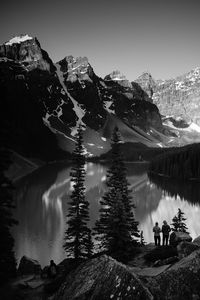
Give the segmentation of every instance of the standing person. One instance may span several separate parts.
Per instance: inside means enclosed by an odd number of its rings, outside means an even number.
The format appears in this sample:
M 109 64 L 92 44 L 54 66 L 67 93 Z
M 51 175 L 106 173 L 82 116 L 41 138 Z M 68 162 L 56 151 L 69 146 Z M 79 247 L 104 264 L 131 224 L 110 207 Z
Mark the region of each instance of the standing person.
M 168 225 L 166 221 L 163 221 L 162 231 L 163 235 L 163 242 L 162 244 L 167 246 L 168 244 L 169 237 L 169 233 L 171 230 L 170 226 Z
M 52 279 L 56 277 L 57 273 L 57 266 L 53 260 L 51 260 L 50 263 L 48 271 L 48 277 Z
M 158 222 L 156 222 L 154 227 L 153 228 L 154 236 L 155 246 L 160 246 L 160 234 L 161 230 L 159 226 L 158 227 Z

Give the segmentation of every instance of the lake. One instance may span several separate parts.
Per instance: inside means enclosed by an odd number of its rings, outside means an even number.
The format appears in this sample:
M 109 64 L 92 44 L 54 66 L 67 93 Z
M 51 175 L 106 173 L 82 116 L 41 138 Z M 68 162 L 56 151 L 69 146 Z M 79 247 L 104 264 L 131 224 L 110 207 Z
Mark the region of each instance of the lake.
M 19 221 L 19 225 L 13 228 L 13 233 L 15 240 L 15 248 L 16 256 L 18 260 L 24 255 L 38 260 L 42 266 L 48 265 L 50 259 L 54 259 L 57 264 L 65 258 L 65 254 L 62 248 L 68 205 L 72 188 L 70 180 L 70 166 L 63 163 L 56 163 L 47 165 L 30 174 L 18 182 L 15 194 L 16 208 L 14 214 L 15 218 Z M 128 180 L 133 191 L 133 200 L 136 206 L 135 213 L 136 220 L 139 221 L 139 228 L 144 232 L 144 238 L 147 243 L 153 242 L 153 237 L 152 228 L 157 220 L 161 226 L 164 219 L 170 224 L 172 219 L 177 212 L 179 207 L 185 213 L 186 221 L 190 234 L 194 238 L 200 235 L 200 200 L 200 184 L 192 183 L 180 183 L 173 181 L 169 182 L 161 178 L 153 178 L 149 179 L 146 171 L 147 165 L 143 163 L 131 163 L 127 165 L 127 172 Z M 105 183 L 107 166 L 102 164 L 87 163 L 86 168 L 86 196 L 90 204 L 90 223 L 91 229 L 94 225 L 95 221 L 98 217 L 100 205 L 99 201 L 106 189 Z

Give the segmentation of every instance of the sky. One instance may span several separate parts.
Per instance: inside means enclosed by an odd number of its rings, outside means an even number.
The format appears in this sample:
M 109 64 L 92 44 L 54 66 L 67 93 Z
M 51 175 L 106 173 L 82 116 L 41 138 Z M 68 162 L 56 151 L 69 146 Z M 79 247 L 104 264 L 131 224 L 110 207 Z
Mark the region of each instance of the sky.
M 128 79 L 133 81 L 144 72 L 149 71 L 155 79 L 167 79 L 183 74 L 200 65 L 200 1 L 194 0 L 137 0 L 97 0 L 63 0 L 36 0 L 32 1 L 16 0 L 2 2 L 0 12 L 0 44 L 4 43 L 16 35 L 28 33 L 30 36 L 37 37 L 43 49 L 47 51 L 54 63 L 68 55 L 79 56 L 87 56 L 96 74 L 103 77 L 115 70 L 120 70 Z

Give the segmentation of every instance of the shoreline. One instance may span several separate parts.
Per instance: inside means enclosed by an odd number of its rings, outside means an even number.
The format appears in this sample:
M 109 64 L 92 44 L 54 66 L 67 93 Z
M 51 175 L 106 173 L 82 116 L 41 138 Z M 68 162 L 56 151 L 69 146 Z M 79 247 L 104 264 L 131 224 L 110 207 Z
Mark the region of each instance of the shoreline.
M 168 179 L 173 179 L 181 181 L 187 181 L 200 182 L 200 178 L 187 178 L 183 179 L 178 177 L 173 177 L 162 173 L 158 173 L 153 171 L 148 171 L 149 174 L 151 174 L 161 177 Z

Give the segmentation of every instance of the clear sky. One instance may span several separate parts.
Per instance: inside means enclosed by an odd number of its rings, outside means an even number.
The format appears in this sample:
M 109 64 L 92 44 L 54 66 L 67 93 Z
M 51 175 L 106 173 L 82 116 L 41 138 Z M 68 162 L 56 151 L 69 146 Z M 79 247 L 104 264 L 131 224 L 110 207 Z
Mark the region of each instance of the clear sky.
M 42 46 L 49 54 L 53 61 L 57 61 L 68 55 L 79 56 L 87 56 L 97 75 L 102 77 L 116 69 L 120 70 L 130 80 L 134 80 L 144 71 L 149 71 L 155 79 L 165 79 L 180 75 L 200 65 L 200 0 L 194 0 L 120 0 L 80 0 L 56 0 L 52 1 L 44 0 L 13 0 L 4 0 L 0 8 L 0 44 L 14 36 L 25 32 L 38 38 Z

